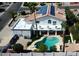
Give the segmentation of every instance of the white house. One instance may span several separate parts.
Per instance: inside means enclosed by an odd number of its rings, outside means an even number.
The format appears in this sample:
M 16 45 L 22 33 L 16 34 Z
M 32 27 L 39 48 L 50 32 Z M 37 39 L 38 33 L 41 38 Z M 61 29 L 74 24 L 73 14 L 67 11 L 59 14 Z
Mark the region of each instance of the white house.
M 20 18 L 13 27 L 12 29 L 13 33 L 19 35 L 20 36 L 24 36 L 28 38 L 32 38 L 30 37 L 33 36 L 35 33 L 35 31 L 38 31 L 40 35 L 45 34 L 49 35 L 56 32 L 56 33 L 60 31 L 61 31 L 65 30 L 63 29 L 61 24 L 64 20 L 59 19 L 54 16 L 50 15 L 47 15 L 40 17 L 36 19 L 37 26 L 37 30 L 36 27 L 36 25 L 34 20 L 32 21 L 28 21 L 28 19 L 24 18 Z

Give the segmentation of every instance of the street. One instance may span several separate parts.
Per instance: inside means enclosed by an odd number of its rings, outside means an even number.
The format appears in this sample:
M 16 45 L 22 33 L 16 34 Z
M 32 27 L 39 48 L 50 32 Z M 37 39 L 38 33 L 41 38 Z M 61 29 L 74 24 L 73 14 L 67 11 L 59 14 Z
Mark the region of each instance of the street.
M 10 11 L 16 11 L 14 12 L 18 11 L 18 10 L 20 7 L 22 3 L 20 2 L 15 2 L 17 3 L 13 3 L 7 10 L 8 11 L 5 11 L 3 15 L 0 16 L 0 32 L 2 30 L 9 21 L 11 18 Z

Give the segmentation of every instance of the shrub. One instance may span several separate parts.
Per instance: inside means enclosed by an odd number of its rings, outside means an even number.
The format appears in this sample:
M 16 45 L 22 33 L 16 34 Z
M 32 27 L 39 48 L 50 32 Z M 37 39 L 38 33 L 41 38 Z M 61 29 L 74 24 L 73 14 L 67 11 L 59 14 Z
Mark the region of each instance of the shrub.
M 38 50 L 39 48 L 39 52 L 47 52 L 48 51 L 48 47 L 43 43 L 41 43 L 43 42 L 39 43 Z
M 27 46 L 31 45 L 32 42 L 28 42 L 27 45 Z
M 55 45 L 51 47 L 50 48 L 50 52 L 56 52 L 57 50 L 56 46 Z
M 23 11 L 22 10 L 21 15 L 26 15 L 25 11 Z
M 23 46 L 22 45 L 18 43 L 19 44 L 14 44 L 13 47 L 12 47 L 15 52 L 19 53 L 23 51 Z
M 41 35 L 35 35 L 32 37 L 32 41 L 34 41 L 41 38 L 43 36 Z
M 59 2 L 57 3 L 59 7 L 63 5 L 61 4 L 63 3 Z
M 42 6 L 47 5 L 43 2 L 41 2 L 40 5 Z
M 0 9 L 0 13 L 1 12 L 5 11 L 5 9 Z

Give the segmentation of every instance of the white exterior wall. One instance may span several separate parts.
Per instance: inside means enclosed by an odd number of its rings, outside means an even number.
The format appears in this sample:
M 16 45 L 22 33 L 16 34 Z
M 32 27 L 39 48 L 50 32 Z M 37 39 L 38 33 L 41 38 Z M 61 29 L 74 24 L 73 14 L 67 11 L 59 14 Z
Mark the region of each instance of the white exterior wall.
M 31 31 L 22 31 L 24 30 L 21 31 L 17 30 L 13 30 L 13 34 L 16 34 L 20 36 L 27 36 L 25 37 L 30 38 L 31 36 Z
M 50 17 L 46 16 L 48 17 L 45 17 L 38 19 L 39 23 L 37 23 L 38 30 L 50 30 L 58 31 L 62 30 L 62 25 L 61 25 L 63 21 L 60 20 L 55 18 Z M 51 20 L 51 23 L 48 23 L 48 20 Z M 36 27 L 34 23 L 34 29 L 33 29 L 34 31 Z M 53 23 L 53 21 L 56 21 L 56 24 Z M 48 26 L 51 28 L 51 29 L 48 28 Z M 41 29 L 42 27 L 44 29 Z M 40 27 L 41 25 L 41 28 Z
M 39 22 L 41 23 L 38 24 L 48 24 L 48 20 L 51 20 L 51 24 L 53 24 L 53 21 L 56 21 L 56 25 L 61 25 L 61 21 L 50 18 L 51 19 L 44 20 Z
M 22 31 L 22 35 L 27 37 L 28 38 L 32 37 L 31 36 L 31 31 Z
M 60 20 L 55 19 L 51 17 L 47 16 L 48 17 L 44 17 L 40 19 L 37 20 L 41 22 L 38 24 L 44 24 L 48 25 L 48 20 L 51 20 L 51 23 L 54 27 L 55 25 L 53 25 L 53 21 L 56 21 L 56 25 L 60 25 L 61 25 L 62 21 Z

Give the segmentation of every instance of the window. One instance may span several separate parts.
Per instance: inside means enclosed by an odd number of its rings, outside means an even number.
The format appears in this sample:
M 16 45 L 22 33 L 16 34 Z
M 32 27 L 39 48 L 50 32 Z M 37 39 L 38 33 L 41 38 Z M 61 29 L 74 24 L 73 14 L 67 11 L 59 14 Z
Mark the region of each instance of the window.
M 36 23 L 39 23 L 39 21 L 36 21 Z
M 53 21 L 53 25 L 56 25 L 56 21 Z
M 48 23 L 51 24 L 51 20 L 48 20 Z

